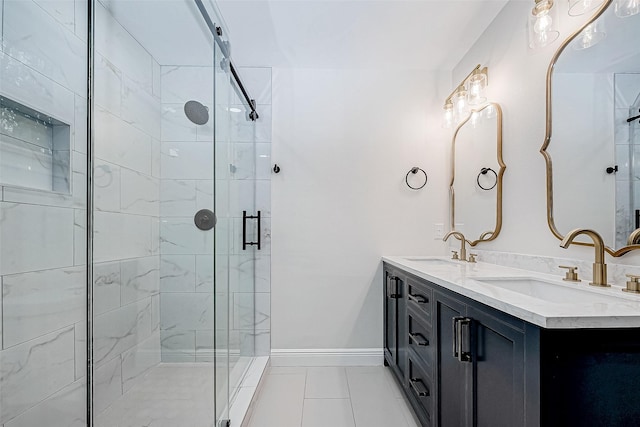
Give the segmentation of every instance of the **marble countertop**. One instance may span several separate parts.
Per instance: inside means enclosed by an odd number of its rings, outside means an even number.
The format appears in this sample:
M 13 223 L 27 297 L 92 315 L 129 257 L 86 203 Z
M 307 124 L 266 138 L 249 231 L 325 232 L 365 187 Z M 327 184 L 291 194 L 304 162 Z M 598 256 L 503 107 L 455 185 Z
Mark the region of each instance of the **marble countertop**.
M 588 285 L 589 279 L 578 282 L 564 282 L 561 276 L 557 276 L 481 262 L 471 263 L 460 261 L 453 261 L 445 257 L 387 256 L 382 258 L 384 262 L 457 293 L 541 327 L 561 329 L 596 328 L 621 328 L 640 327 L 640 294 L 623 293 L 619 287 L 599 288 Z M 528 286 L 528 279 L 541 281 L 546 291 L 540 295 L 523 290 Z M 507 288 L 498 284 L 506 282 L 518 286 L 522 283 L 522 288 Z

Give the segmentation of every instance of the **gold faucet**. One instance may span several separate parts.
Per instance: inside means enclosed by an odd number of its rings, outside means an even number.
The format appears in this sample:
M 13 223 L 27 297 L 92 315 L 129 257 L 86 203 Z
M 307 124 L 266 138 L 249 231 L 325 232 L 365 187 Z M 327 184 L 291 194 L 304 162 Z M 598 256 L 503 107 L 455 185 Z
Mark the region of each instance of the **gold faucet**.
M 640 233 L 640 227 L 632 232 L 628 238 L 627 245 L 629 246 L 637 244 L 639 244 L 640 240 L 639 241 Z
M 605 245 L 601 236 L 596 232 L 589 229 L 574 229 L 567 234 L 561 242 L 560 246 L 566 249 L 578 235 L 584 234 L 590 237 L 594 241 L 595 255 L 595 261 L 593 265 L 593 281 L 588 284 L 594 286 L 607 287 L 611 286 L 607 282 L 607 267 L 605 263 Z
M 458 231 L 451 231 L 445 235 L 443 239 L 443 241 L 447 241 L 449 237 L 453 235 L 454 236 L 460 240 L 461 240 L 461 245 L 459 257 L 461 261 L 467 261 L 466 252 L 466 239 L 464 235 L 460 232 Z

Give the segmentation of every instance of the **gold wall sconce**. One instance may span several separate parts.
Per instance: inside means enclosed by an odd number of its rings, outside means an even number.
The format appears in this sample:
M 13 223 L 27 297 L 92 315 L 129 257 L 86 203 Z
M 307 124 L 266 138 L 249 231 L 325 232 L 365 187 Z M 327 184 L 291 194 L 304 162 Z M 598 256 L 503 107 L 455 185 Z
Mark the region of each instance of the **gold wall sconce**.
M 482 68 L 479 63 L 457 86 L 455 90 L 445 99 L 444 110 L 443 127 L 447 128 L 451 128 L 459 123 L 469 115 L 469 106 L 477 106 L 486 102 L 485 90 L 488 83 L 488 67 Z

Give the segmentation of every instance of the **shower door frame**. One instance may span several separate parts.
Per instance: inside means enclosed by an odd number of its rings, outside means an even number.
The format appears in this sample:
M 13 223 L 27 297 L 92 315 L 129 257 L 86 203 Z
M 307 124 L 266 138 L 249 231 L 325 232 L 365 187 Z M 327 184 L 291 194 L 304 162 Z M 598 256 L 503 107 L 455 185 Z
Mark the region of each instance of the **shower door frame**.
M 91 427 L 95 426 L 94 395 L 94 369 L 93 365 L 94 355 L 93 334 L 94 300 L 93 296 L 94 272 L 94 258 L 93 254 L 94 232 L 94 193 L 93 189 L 95 156 L 94 113 L 95 71 L 95 20 L 96 0 L 87 0 L 87 106 L 87 138 L 86 201 L 86 265 L 86 293 L 87 297 L 86 308 L 86 414 L 87 425 Z

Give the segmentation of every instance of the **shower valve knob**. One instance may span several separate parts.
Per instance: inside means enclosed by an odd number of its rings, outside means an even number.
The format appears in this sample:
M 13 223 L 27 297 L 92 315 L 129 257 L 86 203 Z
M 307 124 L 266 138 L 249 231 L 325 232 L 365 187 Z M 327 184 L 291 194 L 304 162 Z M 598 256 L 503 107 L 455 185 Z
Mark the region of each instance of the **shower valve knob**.
M 211 210 L 205 209 L 201 209 L 195 214 L 194 218 L 194 222 L 197 228 L 201 230 L 206 231 L 211 230 L 216 225 L 217 221 L 216 215 Z

